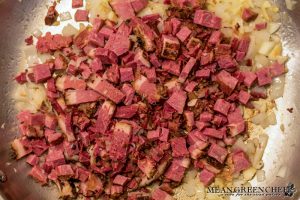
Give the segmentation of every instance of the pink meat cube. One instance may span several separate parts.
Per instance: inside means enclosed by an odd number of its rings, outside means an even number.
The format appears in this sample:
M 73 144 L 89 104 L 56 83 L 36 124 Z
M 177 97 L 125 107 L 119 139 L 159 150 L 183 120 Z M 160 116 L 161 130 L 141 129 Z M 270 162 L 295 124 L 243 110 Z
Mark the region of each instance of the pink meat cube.
M 130 105 L 132 103 L 135 93 L 135 92 L 131 85 L 129 84 L 123 84 L 121 91 L 125 94 L 125 98 L 124 103 L 126 105 Z
M 114 184 L 124 186 L 130 179 L 127 177 L 121 175 L 117 175 L 114 179 L 113 182 Z
M 229 109 L 231 108 L 231 104 L 223 99 L 218 99 L 215 104 L 214 106 L 214 110 L 222 114 L 227 116 Z
M 133 105 L 123 106 L 117 107 L 117 109 L 115 113 L 114 117 L 119 118 L 129 119 L 133 117 L 137 113 L 138 109 L 138 105 L 132 104 Z
M 42 169 L 38 166 L 34 166 L 31 170 L 29 174 L 29 176 L 33 177 L 34 179 L 38 181 L 43 185 L 47 184 L 47 177 L 46 173 L 44 173 Z
M 251 96 L 248 92 L 241 90 L 239 93 L 238 98 L 241 103 L 245 105 L 248 103 L 251 97 Z
M 266 67 L 259 69 L 256 73 L 258 81 L 258 85 L 260 86 L 264 86 L 272 83 L 272 78 L 270 70 L 270 68 Z
M 78 8 L 83 6 L 83 0 L 72 0 L 72 8 Z
M 186 168 L 178 164 L 177 162 L 173 161 L 171 165 L 167 170 L 165 174 L 165 177 L 170 180 L 177 182 L 181 182 L 184 176 L 184 174 L 186 170 Z
M 213 158 L 215 158 L 218 162 L 223 163 L 224 163 L 224 162 L 226 158 L 228 153 L 226 149 L 216 144 L 212 144 L 209 149 L 208 151 L 208 155 Z
M 220 43 L 223 35 L 221 31 L 217 30 L 219 31 L 216 31 L 212 32 L 212 33 L 208 41 L 208 43 L 212 45 L 216 45 Z
M 222 70 L 217 76 L 217 81 L 220 85 L 221 88 L 225 94 L 230 95 L 232 93 L 236 86 L 238 82 L 238 81 L 235 77 L 231 76 L 231 74 L 224 70 Z
M 75 20 L 76 22 L 87 21 L 89 20 L 89 16 L 88 18 L 89 12 L 86 10 L 78 10 L 80 9 L 76 10 L 75 16 Z
M 223 131 L 215 129 L 216 128 L 206 128 L 203 130 L 203 134 L 207 136 L 213 137 L 218 139 L 222 139 L 223 138 L 225 133 Z
M 185 82 L 185 81 L 187 78 L 190 72 L 195 65 L 196 63 L 196 59 L 192 57 L 191 57 L 184 67 L 183 70 L 182 70 L 180 75 L 178 81 L 182 83 Z
M 237 151 L 239 152 L 235 152 L 232 157 L 235 172 L 239 172 L 244 170 L 250 167 L 251 165 L 251 164 L 246 154 L 242 151 Z
M 192 81 L 188 83 L 185 88 L 185 91 L 189 93 L 193 92 L 195 88 L 198 84 L 197 82 L 193 81 Z
M 194 16 L 194 23 L 197 24 L 210 28 L 217 29 L 221 29 L 222 19 L 218 17 L 211 12 L 204 10 L 203 10 L 197 9 Z
M 183 113 L 183 109 L 184 109 L 187 97 L 186 92 L 182 91 L 175 91 L 167 101 L 168 105 L 169 105 L 173 108 L 179 113 L 181 114 Z
M 161 133 L 159 139 L 160 141 L 167 142 L 169 137 L 169 129 L 165 128 L 162 127 L 161 129 Z
M 243 81 L 245 85 L 249 88 L 253 85 L 257 78 L 256 74 L 253 72 L 242 72 L 243 76 L 244 76 L 244 80 Z
M 208 186 L 214 181 L 215 175 L 214 173 L 209 171 L 210 170 L 204 169 L 200 172 L 199 177 L 200 181 L 206 186 Z
M 177 137 L 179 138 L 175 138 L 171 140 L 172 152 L 172 156 L 175 157 L 180 157 L 187 156 L 189 153 L 186 146 L 186 139 L 182 137 Z
M 148 4 L 148 0 L 130 0 L 131 5 L 135 12 L 137 13 L 144 9 Z
M 258 17 L 258 13 L 257 13 L 253 11 L 249 8 L 244 8 L 243 12 L 242 13 L 242 19 L 247 22 L 253 21 Z
M 121 19 L 125 21 L 125 20 L 130 19 L 134 17 L 135 17 L 134 8 L 132 6 L 131 2 L 128 0 L 112 0 L 110 3 L 111 6 L 116 13 L 120 18 Z
M 147 139 L 152 140 L 156 140 L 160 138 L 160 129 L 158 129 L 154 130 L 148 131 L 147 135 Z
M 42 83 L 46 81 L 47 79 L 51 78 L 51 72 L 48 64 L 40 64 L 38 65 L 37 65 L 33 68 L 34 80 L 37 83 Z
M 166 192 L 158 188 L 157 189 L 156 188 L 152 194 L 152 199 L 155 200 L 171 200 L 173 199 L 171 195 L 170 195 Z
M 176 36 L 178 37 L 181 42 L 183 42 L 189 37 L 192 32 L 188 27 L 185 26 L 183 27 L 178 31 L 180 32 L 177 32 Z
M 118 56 L 120 56 L 124 54 L 129 51 L 130 45 L 130 41 L 128 37 L 120 34 L 111 34 L 105 46 L 106 49 L 110 50 L 116 54 Z M 117 44 L 119 45 L 116 45 Z
M 209 78 L 210 76 L 211 71 L 208 69 L 203 69 L 196 71 L 196 77 L 199 78 Z
M 121 82 L 132 81 L 134 80 L 134 76 L 132 68 L 120 68 L 120 76 Z

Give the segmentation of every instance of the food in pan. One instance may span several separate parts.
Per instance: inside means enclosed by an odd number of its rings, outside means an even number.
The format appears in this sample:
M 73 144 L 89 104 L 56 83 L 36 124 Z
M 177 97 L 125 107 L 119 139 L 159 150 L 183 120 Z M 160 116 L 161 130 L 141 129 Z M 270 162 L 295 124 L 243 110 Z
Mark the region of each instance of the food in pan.
M 282 46 L 280 38 L 276 33 L 280 26 L 278 8 L 268 1 L 252 0 L 173 0 L 169 1 L 127 0 L 90 0 L 86 2 L 74 0 L 70 3 L 75 10 L 74 20 L 79 23 L 84 22 L 78 29 L 70 24 L 64 26 L 61 34 L 36 32 L 25 40 L 28 45 L 25 50 L 27 61 L 26 67 L 15 78 L 19 85 L 15 94 L 19 111 L 18 117 L 20 136 L 11 143 L 17 160 L 26 157 L 26 162 L 33 167 L 28 174 L 42 185 L 56 184 L 62 197 L 133 199 L 150 199 L 159 200 L 192 198 L 197 199 L 205 198 L 204 187 L 212 185 L 247 185 L 257 172 L 257 179 L 262 181 L 264 175 L 262 158 L 268 139 L 263 129 L 276 122 L 274 98 L 282 97 L 286 57 L 282 56 Z M 57 26 L 62 22 L 70 20 L 71 16 L 68 10 L 58 12 L 59 3 L 54 3 L 48 10 L 45 20 L 46 25 Z

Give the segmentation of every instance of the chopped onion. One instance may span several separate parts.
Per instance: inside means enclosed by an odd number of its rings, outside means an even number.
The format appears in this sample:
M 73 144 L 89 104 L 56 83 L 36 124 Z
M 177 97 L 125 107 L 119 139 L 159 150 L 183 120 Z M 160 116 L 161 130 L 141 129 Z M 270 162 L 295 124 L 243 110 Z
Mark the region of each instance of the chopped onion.
M 278 31 L 281 25 L 281 23 L 271 22 L 268 24 L 268 30 L 270 34 L 272 34 Z
M 266 179 L 265 172 L 264 170 L 257 170 L 256 174 L 257 178 L 258 183 L 259 182 L 262 182 Z
M 187 107 L 194 107 L 196 105 L 197 101 L 197 99 L 193 99 L 189 101 L 187 105 L 189 106 Z
M 256 172 L 256 169 L 253 167 L 251 167 L 243 171 L 243 176 L 244 180 L 248 181 L 251 180 L 254 176 Z
M 275 45 L 275 42 L 271 41 L 266 41 L 264 42 L 263 42 L 259 50 L 259 53 L 266 56 L 268 55 Z
M 259 145 L 257 146 L 255 154 L 253 158 L 252 164 L 256 169 L 260 169 L 262 166 L 262 162 L 261 162 L 263 154 L 267 144 L 269 138 L 268 135 L 264 134 L 261 134 L 259 137 L 258 142 L 259 140 Z
M 63 12 L 61 13 L 60 14 L 60 20 L 62 21 L 66 21 L 72 19 L 72 17 L 70 13 L 71 12 Z
M 255 59 L 255 64 L 258 69 L 264 67 L 264 66 L 268 66 L 270 63 L 269 59 L 265 56 L 263 55 L 258 54 L 258 55 L 255 56 L 254 61 Z
M 42 34 L 41 30 L 39 29 L 37 29 L 33 31 L 32 35 L 37 38 L 41 36 Z
M 270 98 L 272 99 L 276 99 L 282 97 L 284 93 L 285 79 L 285 77 L 283 76 L 279 76 L 281 77 L 278 77 L 274 79 L 273 80 L 270 90 Z
M 63 36 L 72 36 L 78 34 L 78 29 L 77 29 L 73 26 L 70 24 L 69 24 L 65 26 L 62 31 Z
M 297 2 L 298 1 L 292 0 L 285 0 L 286 5 L 287 9 L 292 10 L 293 10 Z

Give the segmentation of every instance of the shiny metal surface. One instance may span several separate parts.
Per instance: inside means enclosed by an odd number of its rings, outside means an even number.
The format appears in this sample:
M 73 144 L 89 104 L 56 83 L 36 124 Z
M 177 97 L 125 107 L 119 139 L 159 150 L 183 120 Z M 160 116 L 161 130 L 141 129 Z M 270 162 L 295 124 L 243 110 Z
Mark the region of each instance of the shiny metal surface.
M 38 199 L 47 200 L 58 198 L 55 188 L 42 188 L 31 179 L 27 177 L 29 168 L 25 162 L 16 162 L 10 158 L 10 147 L 9 143 L 17 134 L 14 105 L 11 96 L 15 84 L 12 80 L 13 76 L 16 71 L 21 60 L 21 48 L 24 44 L 24 39 L 36 28 L 43 25 L 43 18 L 46 12 L 48 0 L 0 0 L 0 103 L 0 126 L 4 124 L 0 130 L 0 170 L 4 171 L 8 177 L 7 183 L 0 183 L 0 199 L 11 200 L 34 200 Z M 293 11 L 286 10 L 284 0 L 278 0 L 277 2 L 286 14 L 282 14 L 283 18 L 282 36 L 284 41 L 284 53 L 290 56 L 290 60 L 288 64 L 289 71 L 286 80 L 285 92 L 283 98 L 277 99 L 277 118 L 278 124 L 267 129 L 270 139 L 264 157 L 265 169 L 267 178 L 265 182 L 257 184 L 253 181 L 252 186 L 285 186 L 289 183 L 294 183 L 298 191 L 296 195 L 290 199 L 300 199 L 300 125 L 300 65 L 300 2 Z M 278 170 L 283 166 L 287 166 L 287 173 L 285 178 L 276 177 Z M 261 199 L 281 199 L 284 197 L 264 197 Z M 286 108 L 295 108 L 292 114 L 287 111 Z M 280 129 L 280 124 L 284 124 L 285 129 L 283 133 Z M 62 2 L 70 2 L 70 0 L 62 0 Z M 256 196 L 250 199 L 258 199 Z

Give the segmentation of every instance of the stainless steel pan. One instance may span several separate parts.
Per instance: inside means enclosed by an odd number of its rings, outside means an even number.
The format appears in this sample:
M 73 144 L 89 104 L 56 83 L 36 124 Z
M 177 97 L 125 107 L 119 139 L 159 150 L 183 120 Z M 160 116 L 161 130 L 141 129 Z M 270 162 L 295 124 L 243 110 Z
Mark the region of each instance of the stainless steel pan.
M 57 198 L 56 190 L 48 187 L 43 188 L 27 176 L 29 168 L 25 162 L 16 162 L 10 158 L 10 142 L 18 133 L 14 107 L 14 103 L 11 98 L 11 95 L 15 84 L 12 79 L 16 71 L 21 60 L 21 48 L 24 44 L 24 39 L 36 28 L 43 26 L 43 19 L 47 9 L 48 0 L 0 0 L 0 126 L 3 125 L 0 129 L 0 169 L 7 175 L 8 179 L 5 183 L 0 183 L 0 199 L 11 200 L 48 200 Z M 258 185 L 265 186 L 285 186 L 289 183 L 294 183 L 298 191 L 292 199 L 300 199 L 300 96 L 300 1 L 296 6 L 294 10 L 292 11 L 286 9 L 284 0 L 278 0 L 277 2 L 280 7 L 287 15 L 283 14 L 283 24 L 281 33 L 284 43 L 284 53 L 290 56 L 290 60 L 288 64 L 289 71 L 287 75 L 284 96 L 277 100 L 277 117 L 278 125 L 271 127 L 267 129 L 270 139 L 264 157 L 266 176 L 266 180 Z M 281 167 L 287 167 L 287 173 L 284 179 L 277 177 L 278 172 Z M 265 197 L 261 199 L 281 199 L 284 197 Z M 295 108 L 293 113 L 288 113 L 287 108 Z M 285 128 L 283 134 L 280 128 L 281 123 Z M 257 196 L 251 199 L 259 199 Z M 65 1 L 69 2 L 72 0 L 62 0 Z M 254 182 L 253 186 L 258 186 Z

